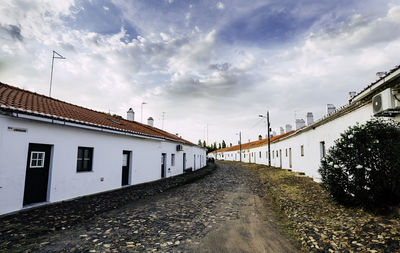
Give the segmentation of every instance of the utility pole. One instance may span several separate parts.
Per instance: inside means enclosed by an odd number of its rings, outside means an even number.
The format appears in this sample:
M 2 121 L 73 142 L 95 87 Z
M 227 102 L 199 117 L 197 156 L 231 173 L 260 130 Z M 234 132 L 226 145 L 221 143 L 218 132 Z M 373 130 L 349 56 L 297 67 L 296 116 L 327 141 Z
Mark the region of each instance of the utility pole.
M 270 125 L 269 116 L 269 112 L 267 109 L 267 130 L 268 146 L 268 165 L 271 166 L 271 159 L 270 144 Z
M 49 90 L 49 97 L 51 97 L 52 81 L 53 77 L 53 73 L 54 59 L 67 59 L 55 51 L 53 50 L 52 62 L 51 69 L 50 87 Z
M 242 147 L 241 134 L 241 130 L 239 133 L 239 139 L 240 153 L 240 162 L 242 162 Z
M 142 102 L 141 107 L 141 123 L 143 123 L 143 105 L 148 103 L 144 102 Z
M 267 109 L 267 114 L 266 116 L 262 115 L 259 115 L 259 117 L 266 119 L 267 126 L 267 130 L 268 146 L 268 165 L 271 166 L 271 160 L 270 143 L 270 125 L 269 116 L 269 112 Z
M 162 112 L 162 130 L 164 130 L 164 121 L 166 112 Z

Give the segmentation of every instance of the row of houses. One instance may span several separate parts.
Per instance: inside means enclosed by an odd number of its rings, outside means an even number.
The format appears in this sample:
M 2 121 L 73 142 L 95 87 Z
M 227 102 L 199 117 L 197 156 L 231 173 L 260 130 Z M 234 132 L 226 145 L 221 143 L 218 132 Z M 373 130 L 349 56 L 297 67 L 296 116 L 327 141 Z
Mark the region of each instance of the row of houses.
M 186 171 L 199 169 L 206 165 L 206 150 L 175 135 L 153 127 L 153 121 L 149 118 L 148 125 L 134 121 L 134 113 L 130 108 L 125 119 L 71 104 L 2 83 L 0 83 L 0 204 L 0 215 L 43 204 L 56 202 L 152 181 L 181 174 Z
M 322 118 L 314 122 L 310 117 L 310 113 L 307 114 L 307 125 L 297 123 L 304 123 L 304 120 L 296 120 L 296 129 L 291 131 L 291 127 L 287 127 L 286 133 L 282 133 L 271 138 L 270 143 L 270 147 L 271 165 L 277 167 L 288 169 L 298 172 L 303 172 L 308 176 L 319 182 L 322 178 L 318 172 L 321 159 L 325 156 L 329 149 L 346 129 L 358 123 L 363 123 L 374 117 L 386 117 L 400 122 L 400 66 L 398 66 L 388 72 L 378 72 L 376 80 L 360 92 L 351 94 L 348 104 L 338 109 L 334 108 L 329 104 L 327 108 L 327 114 Z M 264 139 L 244 144 L 234 146 L 214 151 L 208 155 L 218 160 L 240 161 L 249 163 L 268 164 L 268 140 Z

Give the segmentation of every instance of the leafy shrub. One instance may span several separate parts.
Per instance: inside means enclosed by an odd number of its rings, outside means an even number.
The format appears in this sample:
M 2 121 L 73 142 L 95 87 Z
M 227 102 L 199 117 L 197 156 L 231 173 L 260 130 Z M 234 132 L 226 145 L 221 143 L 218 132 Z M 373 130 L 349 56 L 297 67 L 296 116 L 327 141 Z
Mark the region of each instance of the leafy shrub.
M 322 184 L 339 203 L 352 205 L 363 206 L 369 209 L 380 210 L 400 204 L 400 123 L 391 120 L 373 119 L 362 125 L 358 124 L 346 130 L 329 150 L 327 156 L 321 160 L 321 165 L 319 171 L 322 177 Z

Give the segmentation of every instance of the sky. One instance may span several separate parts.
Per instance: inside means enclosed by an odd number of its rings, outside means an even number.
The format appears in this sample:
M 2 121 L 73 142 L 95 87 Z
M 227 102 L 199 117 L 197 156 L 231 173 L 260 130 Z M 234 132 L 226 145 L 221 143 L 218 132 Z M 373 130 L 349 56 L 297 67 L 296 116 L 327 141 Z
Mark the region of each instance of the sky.
M 149 116 L 153 117 L 155 126 L 197 143 L 198 139 L 238 144 L 238 131 L 242 132 L 243 143 L 266 134 L 265 120 L 259 117 L 269 110 L 272 130 L 277 131 L 286 124 L 294 125 L 295 118 L 305 118 L 307 112 L 313 112 L 315 119 L 321 118 L 326 112 L 326 104 L 333 104 L 338 107 L 346 105 L 348 92 L 361 90 L 376 79 L 375 72 L 388 71 L 400 63 L 400 2 L 396 0 L 259 0 L 247 1 L 131 0 L 75 0 L 54 1 L 46 0 L 3 0 L 0 9 L 0 82 L 48 95 L 49 90 L 52 54 L 53 49 L 67 59 L 55 59 L 52 92 L 52 97 L 96 110 L 124 116 L 130 107 L 135 111 L 135 120 L 146 123 Z

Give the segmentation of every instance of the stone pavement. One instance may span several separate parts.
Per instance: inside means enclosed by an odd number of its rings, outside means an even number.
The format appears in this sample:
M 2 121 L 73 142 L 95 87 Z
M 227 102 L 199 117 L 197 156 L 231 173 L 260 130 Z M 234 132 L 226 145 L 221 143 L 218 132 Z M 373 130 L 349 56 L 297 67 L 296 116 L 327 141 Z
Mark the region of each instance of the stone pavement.
M 32 241 L 19 241 L 8 248 L 13 251 L 21 251 L 25 250 L 41 252 L 181 252 L 196 251 L 210 252 L 218 248 L 218 252 L 231 252 L 237 245 L 240 252 L 265 252 L 267 248 L 271 252 L 292 252 L 297 251 L 286 238 L 280 235 L 274 224 L 273 219 L 265 213 L 265 203 L 256 196 L 263 187 L 257 179 L 248 171 L 239 166 L 221 164 L 213 173 L 193 182 L 137 200 L 128 202 L 115 209 L 94 214 L 92 218 L 88 217 L 72 225 L 63 227 L 59 230 L 47 232 Z M 260 237 L 253 244 L 259 243 L 255 249 L 252 245 L 245 245 L 247 241 L 252 242 L 252 231 L 246 231 L 247 224 L 257 227 L 253 230 L 262 235 L 273 236 L 269 238 Z M 226 238 L 219 238 L 228 242 L 225 246 L 223 241 L 215 240 L 215 234 L 236 232 L 237 228 L 244 233 L 233 233 L 231 238 L 238 238 L 238 245 Z M 243 241 L 240 247 L 239 238 Z M 253 218 L 248 220 L 250 214 Z M 253 199 L 258 201 L 248 201 Z

